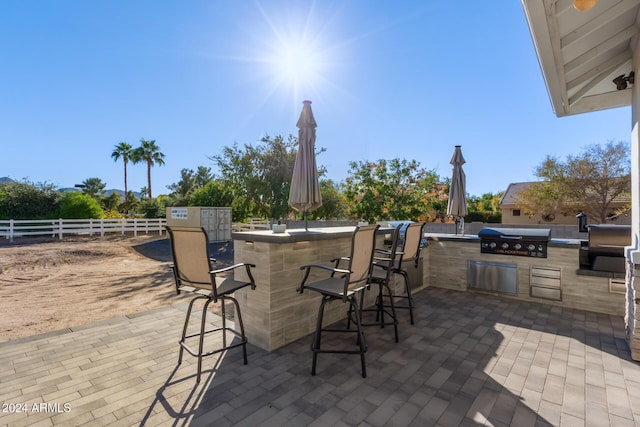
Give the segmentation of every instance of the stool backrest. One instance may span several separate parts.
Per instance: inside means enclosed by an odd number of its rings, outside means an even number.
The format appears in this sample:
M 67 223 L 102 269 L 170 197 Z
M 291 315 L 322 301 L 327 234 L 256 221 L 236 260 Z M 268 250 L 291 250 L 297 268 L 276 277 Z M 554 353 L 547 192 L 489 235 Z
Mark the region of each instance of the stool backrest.
M 410 261 L 416 261 L 416 264 L 420 253 L 424 232 L 425 222 L 418 223 L 413 223 L 408 226 L 405 233 L 402 262 Z
M 369 225 L 365 226 L 358 226 L 355 231 L 352 238 L 350 261 L 348 269 L 352 272 L 346 276 L 345 285 L 345 290 L 344 295 L 346 296 L 348 290 L 360 287 L 369 281 L 371 274 L 372 263 L 375 245 L 376 232 L 380 225 Z
M 179 293 L 181 286 L 189 286 L 209 290 L 215 293 L 216 288 L 210 274 L 211 268 L 208 244 L 208 237 L 204 228 L 190 227 L 166 227 L 170 238 L 173 261 L 174 274 L 176 281 L 176 286 Z

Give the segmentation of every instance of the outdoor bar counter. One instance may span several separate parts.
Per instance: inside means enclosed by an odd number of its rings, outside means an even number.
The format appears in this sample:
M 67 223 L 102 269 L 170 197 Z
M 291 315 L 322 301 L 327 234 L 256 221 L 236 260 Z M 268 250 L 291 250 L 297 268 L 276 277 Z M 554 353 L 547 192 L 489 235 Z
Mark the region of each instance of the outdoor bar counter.
M 235 293 L 240 305 L 246 332 L 250 342 L 268 351 L 272 351 L 308 335 L 315 331 L 317 315 L 321 297 L 317 294 L 306 291 L 301 295 L 297 292 L 303 277 L 303 272 L 300 267 L 307 264 L 319 264 L 331 266 L 331 259 L 349 255 L 352 236 L 355 226 L 300 229 L 288 229 L 283 234 L 270 231 L 233 232 L 235 262 L 249 262 L 255 264 L 257 268 L 252 269 L 257 289 Z M 345 304 L 336 304 L 327 305 L 324 316 L 326 323 L 332 323 L 346 316 Z M 328 276 L 326 270 L 314 269 L 310 275 L 309 281 Z M 376 245 L 382 247 L 385 231 L 379 231 Z
M 480 253 L 480 238 L 475 235 L 462 235 L 425 233 L 429 245 L 422 252 L 418 269 L 410 275 L 412 292 L 418 292 L 430 286 L 468 292 L 492 293 L 504 297 L 609 314 L 623 316 L 625 311 L 624 279 L 607 274 L 593 275 L 579 271 L 579 259 L 580 241 L 573 239 L 550 239 L 547 258 L 538 258 Z M 257 265 L 253 270 L 256 286 L 255 290 L 241 290 L 236 295 L 240 305 L 247 336 L 251 343 L 271 352 L 314 332 L 320 300 L 318 294 L 306 292 L 301 295 L 297 291 L 303 276 L 300 266 L 308 264 L 331 265 L 330 259 L 349 255 L 352 233 L 356 227 L 325 227 L 327 228 L 293 229 L 280 234 L 269 231 L 233 232 L 235 262 L 250 262 Z M 509 293 L 476 288 L 469 273 L 470 267 L 484 264 L 493 264 L 507 268 L 515 279 L 515 286 Z M 325 311 L 326 325 L 346 317 L 346 305 L 332 302 Z M 380 229 L 375 246 L 383 247 L 385 238 L 389 238 L 391 229 Z M 308 280 L 326 277 L 327 272 L 316 268 Z M 399 314 L 401 324 L 408 327 L 408 316 L 403 310 Z M 394 283 L 399 293 L 403 287 L 399 276 Z M 367 292 L 367 300 L 372 303 L 376 292 Z

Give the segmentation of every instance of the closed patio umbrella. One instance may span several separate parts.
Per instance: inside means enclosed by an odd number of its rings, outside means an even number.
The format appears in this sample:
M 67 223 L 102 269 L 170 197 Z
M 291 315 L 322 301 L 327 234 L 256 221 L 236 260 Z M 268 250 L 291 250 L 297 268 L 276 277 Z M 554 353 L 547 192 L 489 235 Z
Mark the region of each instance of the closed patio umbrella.
M 453 216 L 455 218 L 456 226 L 456 235 L 458 231 L 458 223 L 460 220 L 462 225 L 461 228 L 462 234 L 464 234 L 464 217 L 467 213 L 466 196 L 466 177 L 462 167 L 465 161 L 461 151 L 461 146 L 457 145 L 452 158 L 450 162 L 453 166 L 453 170 L 449 193 L 449 198 L 448 202 L 447 215 Z
M 315 154 L 315 144 L 316 134 L 315 130 L 317 126 L 311 107 L 311 101 L 303 101 L 303 106 L 302 111 L 296 126 L 299 128 L 298 141 L 298 150 L 293 171 L 288 202 L 291 207 L 298 211 L 302 212 L 305 220 L 305 229 L 307 229 L 307 222 L 308 212 L 315 210 L 322 205 Z

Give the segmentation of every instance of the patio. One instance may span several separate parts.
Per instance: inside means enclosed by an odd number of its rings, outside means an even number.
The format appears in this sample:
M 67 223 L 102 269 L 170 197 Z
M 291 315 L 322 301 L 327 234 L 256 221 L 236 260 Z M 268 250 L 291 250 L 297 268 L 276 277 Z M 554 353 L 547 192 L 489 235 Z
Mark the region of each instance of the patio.
M 195 385 L 195 359 L 189 357 L 177 368 L 178 339 L 186 307 L 183 303 L 136 315 L 0 344 L 0 397 L 3 404 L 0 425 L 244 425 L 248 426 L 353 425 L 444 425 L 640 425 L 640 364 L 631 361 L 622 318 L 472 293 L 430 288 L 416 295 L 416 324 L 410 327 L 406 313 L 401 314 L 400 343 L 394 344 L 392 330 L 368 327 L 367 379 L 361 379 L 357 357 L 350 355 L 320 355 L 317 377 L 310 376 L 311 357 L 309 336 L 271 353 L 249 345 L 249 364 L 244 366 L 240 350 L 205 359 L 202 383 Z

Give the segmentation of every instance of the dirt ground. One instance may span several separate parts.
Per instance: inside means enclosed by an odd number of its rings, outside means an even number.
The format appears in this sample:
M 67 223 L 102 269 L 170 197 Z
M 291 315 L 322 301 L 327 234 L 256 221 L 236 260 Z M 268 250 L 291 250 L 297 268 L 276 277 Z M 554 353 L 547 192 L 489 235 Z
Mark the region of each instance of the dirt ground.
M 101 237 L 66 237 L 62 240 L 43 238 L 18 238 L 12 243 L 5 239 L 0 239 L 0 342 L 81 325 L 92 322 L 149 310 L 180 301 L 183 296 L 177 296 L 171 270 L 171 257 L 169 241 L 166 236 L 152 235 L 133 236 L 112 235 Z M 230 265 L 233 259 L 232 242 L 210 244 L 211 256 L 218 259 L 218 266 Z

